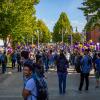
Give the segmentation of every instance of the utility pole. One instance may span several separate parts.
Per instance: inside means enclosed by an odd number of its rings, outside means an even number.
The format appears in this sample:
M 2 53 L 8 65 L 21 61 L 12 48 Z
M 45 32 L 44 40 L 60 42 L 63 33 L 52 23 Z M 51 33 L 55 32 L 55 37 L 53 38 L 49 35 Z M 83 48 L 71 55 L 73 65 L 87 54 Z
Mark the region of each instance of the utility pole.
M 71 33 L 71 52 L 73 52 L 73 37 Z
M 62 30 L 62 44 L 64 42 L 64 38 L 63 27 Z
M 37 29 L 38 37 L 38 50 L 39 48 L 39 31 Z

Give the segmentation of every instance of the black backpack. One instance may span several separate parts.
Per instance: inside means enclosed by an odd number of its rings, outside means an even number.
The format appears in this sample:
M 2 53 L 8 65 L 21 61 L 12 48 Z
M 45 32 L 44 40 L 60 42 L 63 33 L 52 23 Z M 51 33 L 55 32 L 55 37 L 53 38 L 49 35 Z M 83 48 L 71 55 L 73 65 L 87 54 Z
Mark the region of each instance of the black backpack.
M 78 56 L 77 60 L 77 64 L 75 64 L 75 68 L 77 73 L 80 73 L 81 71 L 81 64 L 82 56 Z
M 21 56 L 20 53 L 17 53 L 17 61 L 20 61 L 21 60 Z
M 37 91 L 37 98 L 36 96 L 37 100 L 48 100 L 48 90 L 46 81 L 45 81 L 44 77 L 39 77 L 37 74 L 36 76 L 35 74 L 34 79 L 36 83 Z

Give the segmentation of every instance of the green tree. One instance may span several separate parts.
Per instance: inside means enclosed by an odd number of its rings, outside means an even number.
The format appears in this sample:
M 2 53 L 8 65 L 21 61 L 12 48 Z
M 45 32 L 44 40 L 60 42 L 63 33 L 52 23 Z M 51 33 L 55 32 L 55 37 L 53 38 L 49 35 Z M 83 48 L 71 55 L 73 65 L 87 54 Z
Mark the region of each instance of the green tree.
M 82 2 L 83 6 L 84 7 L 78 8 L 81 9 L 84 13 L 84 14 L 86 17 L 90 14 L 95 14 L 93 16 L 88 22 L 85 27 L 85 28 L 87 31 L 90 30 L 97 25 L 99 25 L 100 27 L 100 0 L 84 0 L 83 4 Z
M 62 40 L 62 32 L 64 36 L 64 42 L 68 42 L 68 39 L 67 38 L 69 34 L 72 34 L 72 28 L 69 20 L 68 17 L 65 12 L 62 12 L 59 19 L 58 20 L 55 25 L 53 31 L 53 36 L 52 34 L 53 38 L 53 41 L 56 42 L 61 42 Z
M 78 33 L 73 33 L 72 37 L 73 35 L 73 43 L 80 42 L 82 42 L 82 34 L 81 34 L 77 32 Z
M 12 43 L 16 42 L 20 41 L 19 42 L 23 41 L 23 38 L 24 40 L 26 34 L 29 34 L 26 36 L 33 35 L 34 33 L 34 29 L 36 20 L 35 13 L 36 12 L 34 6 L 34 5 L 38 4 L 39 0 L 0 0 L 0 36 L 5 42 L 5 43 L 7 42 L 7 38 L 8 36 L 12 39 Z
M 50 42 L 51 38 L 51 34 L 50 31 L 46 25 L 42 20 L 38 20 L 37 23 L 37 29 L 39 33 L 40 41 L 42 43 L 46 43 Z M 37 36 L 38 38 L 38 34 L 37 32 Z

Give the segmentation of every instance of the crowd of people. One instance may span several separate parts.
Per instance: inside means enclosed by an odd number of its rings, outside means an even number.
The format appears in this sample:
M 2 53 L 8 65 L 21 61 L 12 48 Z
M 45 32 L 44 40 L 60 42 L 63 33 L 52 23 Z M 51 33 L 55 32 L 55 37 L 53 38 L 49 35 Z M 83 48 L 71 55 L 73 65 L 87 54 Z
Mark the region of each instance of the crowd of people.
M 70 68 L 70 66 L 75 66 L 74 68 L 77 73 L 80 73 L 80 84 L 78 90 L 81 91 L 82 91 L 83 86 L 84 82 L 85 79 L 86 85 L 85 90 L 88 91 L 89 87 L 89 78 L 90 72 L 93 68 L 95 72 L 96 82 L 96 88 L 99 88 L 100 69 L 100 53 L 95 51 L 91 51 L 91 49 L 84 49 L 84 51 L 81 51 L 77 49 L 75 49 L 72 51 L 65 45 L 55 45 L 51 47 L 46 46 L 42 48 L 31 48 L 28 46 L 24 48 L 18 48 L 15 50 L 13 50 L 13 52 L 11 55 L 12 69 L 15 69 L 17 66 L 18 72 L 21 72 L 23 68 L 23 77 L 24 85 L 22 94 L 24 99 L 25 100 L 47 100 L 49 99 L 48 92 L 48 88 L 46 80 L 46 76 L 45 73 L 49 71 L 50 68 L 53 68 L 57 70 L 58 81 L 59 85 L 59 94 L 65 94 L 66 92 L 66 81 L 68 73 L 68 68 Z M 2 73 L 4 73 L 6 72 L 7 62 L 7 56 L 6 52 L 2 53 L 0 51 L 0 62 L 2 66 Z

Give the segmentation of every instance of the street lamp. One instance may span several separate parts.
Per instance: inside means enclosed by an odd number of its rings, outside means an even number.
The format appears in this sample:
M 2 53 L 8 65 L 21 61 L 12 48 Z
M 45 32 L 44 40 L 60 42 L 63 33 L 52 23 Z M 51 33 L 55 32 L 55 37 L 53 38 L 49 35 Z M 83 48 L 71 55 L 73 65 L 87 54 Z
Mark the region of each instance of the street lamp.
M 36 33 L 38 37 L 38 42 L 37 40 L 38 44 L 37 42 L 38 48 L 39 50 L 39 30 L 37 28 Z
M 67 29 L 64 31 L 63 27 L 61 31 L 62 31 L 62 43 L 64 43 L 64 33 L 67 33 Z
M 39 48 L 39 31 L 37 29 L 38 39 L 38 50 Z
M 62 44 L 64 42 L 64 38 L 63 27 L 62 30 Z
M 73 45 L 73 37 L 71 33 L 69 36 L 68 34 L 68 41 L 70 42 L 71 52 L 73 51 L 73 47 L 72 49 Z
M 33 43 L 33 34 L 32 36 L 32 45 Z

